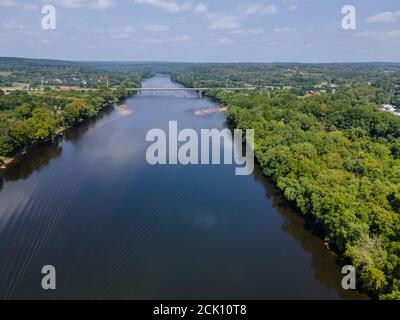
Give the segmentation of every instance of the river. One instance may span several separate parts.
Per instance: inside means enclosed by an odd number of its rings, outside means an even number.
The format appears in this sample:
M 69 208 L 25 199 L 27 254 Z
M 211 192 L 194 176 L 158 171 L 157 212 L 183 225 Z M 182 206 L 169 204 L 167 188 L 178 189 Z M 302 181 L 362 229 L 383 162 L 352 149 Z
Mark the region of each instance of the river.
M 216 108 L 215 104 L 192 93 L 185 96 L 183 92 L 163 93 L 148 92 L 128 99 L 125 103 L 126 108 L 111 108 L 101 113 L 97 119 L 68 130 L 64 137 L 44 144 L 24 155 L 11 167 L 2 173 L 0 184 L 0 298 L 5 299 L 241 299 L 364 299 L 362 294 L 341 290 L 341 268 L 336 262 L 336 256 L 326 249 L 322 241 L 306 228 L 304 221 L 289 207 L 269 181 L 263 177 L 259 169 L 251 176 L 235 176 L 234 165 L 194 166 L 150 166 L 146 160 L 146 133 L 153 128 L 167 129 L 169 120 L 176 120 L 180 129 L 221 129 L 226 126 L 224 113 L 212 113 L 201 116 L 194 114 L 197 109 Z M 44 291 L 41 286 L 43 265 L 53 265 L 56 269 L 57 288 L 53 291 Z M 159 75 L 144 81 L 143 87 L 179 87 L 164 75 Z

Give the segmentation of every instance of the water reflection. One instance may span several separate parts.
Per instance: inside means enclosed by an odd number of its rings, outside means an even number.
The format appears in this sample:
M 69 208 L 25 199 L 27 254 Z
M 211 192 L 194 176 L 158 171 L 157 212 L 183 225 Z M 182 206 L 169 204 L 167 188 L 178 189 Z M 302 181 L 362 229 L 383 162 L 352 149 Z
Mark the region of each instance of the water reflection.
M 113 112 L 114 108 L 110 106 L 101 111 L 94 119 L 86 120 L 76 127 L 67 129 L 62 137 L 57 137 L 50 141 L 45 142 L 33 148 L 27 152 L 18 156 L 14 162 L 5 170 L 0 170 L 0 191 L 1 191 L 5 182 L 10 181 L 27 180 L 34 172 L 42 170 L 41 168 L 48 166 L 51 161 L 52 160 L 62 156 L 62 149 L 61 145 L 63 141 L 76 142 L 80 140 L 84 134 L 97 125 L 100 120 L 110 116 Z
M 254 174 L 255 180 L 262 184 L 266 191 L 266 197 L 272 200 L 273 206 L 283 218 L 282 230 L 300 243 L 302 249 L 303 249 L 311 254 L 311 265 L 314 270 L 314 278 L 325 285 L 327 288 L 335 290 L 339 294 L 342 299 L 358 299 L 363 300 L 368 298 L 365 294 L 354 291 L 347 291 L 342 289 L 341 284 L 342 278 L 340 265 L 343 263 L 336 254 L 326 248 L 323 242 L 313 231 L 312 226 L 307 226 L 305 219 L 300 216 L 300 212 L 293 211 L 293 206 L 286 201 L 281 193 L 268 178 L 264 176 L 259 166 L 257 166 Z
M 51 160 L 56 158 L 62 155 L 62 148 L 56 143 L 51 142 L 47 142 L 35 148 L 34 148 L 27 153 L 19 156 L 17 160 L 5 170 L 1 173 L 0 178 L 1 182 L 0 185 L 0 190 L 4 183 L 4 182 L 11 181 L 24 180 L 28 178 L 33 172 L 38 171 L 49 164 Z

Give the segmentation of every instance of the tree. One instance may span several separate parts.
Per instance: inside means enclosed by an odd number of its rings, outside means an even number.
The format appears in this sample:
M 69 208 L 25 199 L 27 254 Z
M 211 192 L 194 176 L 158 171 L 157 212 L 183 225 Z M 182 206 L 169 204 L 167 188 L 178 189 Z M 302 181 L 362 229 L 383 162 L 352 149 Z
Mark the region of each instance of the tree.
M 123 99 L 127 97 L 128 95 L 128 94 L 125 87 L 121 85 L 117 86 L 114 92 L 117 99 Z
M 26 103 L 16 107 L 14 111 L 15 114 L 18 119 L 26 119 L 32 116 L 32 112 L 30 104 Z
M 77 123 L 82 119 L 81 116 L 85 107 L 85 101 L 81 100 L 76 100 L 66 105 L 66 106 L 63 111 L 64 116 L 64 120 L 67 126 L 68 125 L 73 125 Z
M 43 140 L 45 140 L 53 136 L 56 131 L 57 127 L 57 123 L 52 112 L 45 108 L 37 108 L 32 112 L 32 118 L 27 120 L 28 125 L 32 128 L 30 139 L 30 143 L 37 143 Z
M 28 124 L 27 121 L 22 120 L 17 122 L 16 122 L 13 127 L 10 128 L 9 135 L 11 142 L 11 143 L 13 150 L 17 151 L 30 144 L 31 140 L 31 138 L 33 135 L 33 127 Z
M 387 281 L 385 276 L 383 272 L 380 270 L 374 267 L 368 267 L 361 275 L 361 279 L 366 286 L 367 289 L 372 291 L 376 293 L 381 293 L 387 285 Z
M 0 157 L 2 156 L 6 156 L 10 155 L 13 151 L 13 148 L 11 144 L 9 136 L 4 135 L 0 134 Z

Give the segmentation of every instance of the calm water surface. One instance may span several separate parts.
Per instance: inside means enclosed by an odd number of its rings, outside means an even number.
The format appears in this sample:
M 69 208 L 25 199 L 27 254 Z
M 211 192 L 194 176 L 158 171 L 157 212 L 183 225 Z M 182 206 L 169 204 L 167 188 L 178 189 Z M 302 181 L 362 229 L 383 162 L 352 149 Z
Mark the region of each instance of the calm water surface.
M 237 177 L 233 166 L 149 166 L 146 161 L 146 133 L 153 128 L 167 129 L 169 120 L 177 120 L 179 129 L 190 128 L 197 129 L 225 128 L 224 114 L 194 115 L 195 110 L 216 107 L 212 102 L 193 95 L 185 97 L 183 93 L 158 93 L 154 96 L 151 92 L 126 100 L 127 110 L 107 110 L 96 120 L 70 130 L 59 141 L 42 145 L 23 157 L 11 168 L 2 174 L 0 182 L 0 299 L 28 298 L 51 299 L 61 298 L 110 299 L 301 299 L 309 298 L 324 299 L 365 298 L 357 293 L 340 290 L 341 274 L 335 256 L 326 250 L 322 242 L 305 229 L 303 220 L 290 210 L 270 183 L 263 177 L 258 169 L 252 176 Z M 41 268 L 45 265 L 55 265 L 57 272 L 57 289 L 49 293 L 41 289 Z M 143 82 L 146 87 L 176 87 L 167 76 L 160 75 Z

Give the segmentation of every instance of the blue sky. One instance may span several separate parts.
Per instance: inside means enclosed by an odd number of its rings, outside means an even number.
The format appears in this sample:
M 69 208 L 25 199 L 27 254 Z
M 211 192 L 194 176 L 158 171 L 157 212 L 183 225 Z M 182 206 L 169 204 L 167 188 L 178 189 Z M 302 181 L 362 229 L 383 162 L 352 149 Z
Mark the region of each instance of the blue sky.
M 273 0 L 269 1 L 245 0 L 108 0 L 0 0 L 0 56 L 10 56 L 72 60 L 155 61 L 216 62 L 285 62 L 289 61 L 304 62 L 400 61 L 400 0 Z M 56 7 L 57 30 L 44 30 L 41 26 L 42 15 L 41 10 L 46 3 Z M 341 27 L 342 7 L 349 4 L 356 8 L 357 30 L 345 30 Z

